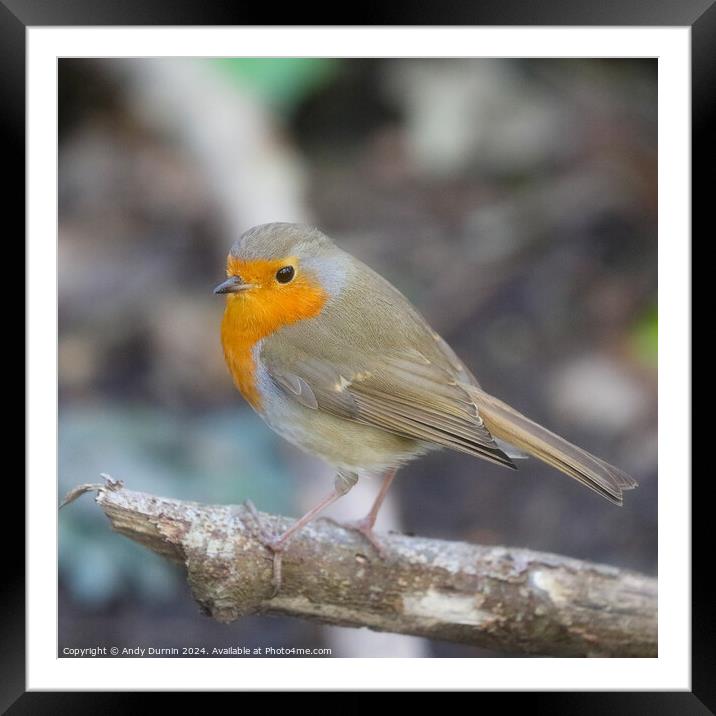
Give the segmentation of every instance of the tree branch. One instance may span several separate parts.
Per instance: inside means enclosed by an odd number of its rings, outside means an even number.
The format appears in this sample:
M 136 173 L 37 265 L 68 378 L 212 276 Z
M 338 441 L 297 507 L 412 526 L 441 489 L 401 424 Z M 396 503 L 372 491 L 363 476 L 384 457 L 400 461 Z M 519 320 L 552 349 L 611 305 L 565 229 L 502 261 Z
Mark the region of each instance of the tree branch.
M 157 497 L 124 489 L 122 483 L 107 478 L 106 484 L 79 486 L 66 497 L 64 505 L 87 491 L 97 491 L 96 499 L 115 530 L 166 558 L 185 565 L 189 584 L 203 612 L 222 622 L 231 622 L 247 614 L 264 613 L 291 615 L 327 623 L 407 634 L 474 645 L 513 653 L 564 656 L 656 657 L 657 653 L 657 581 L 637 573 L 529 550 L 440 541 L 391 534 L 383 537 L 387 557 L 382 561 L 358 535 L 322 519 L 306 527 L 290 542 L 283 558 L 282 590 L 272 598 L 272 554 L 261 544 L 257 527 L 249 510 L 243 506 L 210 506 Z M 259 513 L 265 528 L 281 532 L 292 522 L 285 518 Z

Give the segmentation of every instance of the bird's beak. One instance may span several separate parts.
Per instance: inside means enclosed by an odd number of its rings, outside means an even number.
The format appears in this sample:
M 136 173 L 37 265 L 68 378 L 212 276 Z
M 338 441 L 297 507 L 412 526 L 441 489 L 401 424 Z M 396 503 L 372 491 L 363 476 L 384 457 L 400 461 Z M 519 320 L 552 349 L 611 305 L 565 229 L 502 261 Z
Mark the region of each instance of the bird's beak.
M 229 277 L 223 282 L 215 287 L 213 291 L 214 294 L 222 294 L 237 293 L 254 287 L 253 284 L 245 283 L 241 277 L 235 275 Z

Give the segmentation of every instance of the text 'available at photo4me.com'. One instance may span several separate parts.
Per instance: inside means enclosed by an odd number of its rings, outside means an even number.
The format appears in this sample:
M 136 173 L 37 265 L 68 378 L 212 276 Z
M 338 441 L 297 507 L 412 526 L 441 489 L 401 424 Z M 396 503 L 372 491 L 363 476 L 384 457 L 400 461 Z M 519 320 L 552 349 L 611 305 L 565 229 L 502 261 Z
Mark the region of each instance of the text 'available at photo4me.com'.
M 63 657 L 78 657 L 82 658 L 103 657 L 156 657 L 179 656 L 200 657 L 249 656 L 253 657 L 270 656 L 332 656 L 332 648 L 275 647 L 271 646 L 263 647 L 235 645 L 237 646 L 215 647 L 194 646 L 190 647 L 133 647 L 101 646 L 80 648 L 64 647 L 61 653 Z

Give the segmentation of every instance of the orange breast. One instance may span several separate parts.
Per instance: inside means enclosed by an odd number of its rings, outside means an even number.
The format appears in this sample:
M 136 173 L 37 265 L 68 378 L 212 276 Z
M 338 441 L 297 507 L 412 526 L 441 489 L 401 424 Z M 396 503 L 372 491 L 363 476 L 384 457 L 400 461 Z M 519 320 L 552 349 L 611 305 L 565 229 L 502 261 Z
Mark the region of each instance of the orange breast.
M 222 325 L 222 344 L 226 362 L 233 379 L 234 383 L 245 399 L 258 411 L 261 407 L 261 401 L 255 379 L 256 368 L 252 350 L 257 341 L 247 335 L 237 331 L 231 326 L 230 311 L 226 309 Z
M 229 273 L 239 275 L 248 283 L 255 283 L 258 287 L 241 293 L 228 295 L 221 330 L 221 338 L 226 362 L 236 386 L 247 401 L 257 410 L 261 411 L 261 397 L 256 382 L 256 367 L 253 354 L 253 350 L 257 343 L 281 328 L 318 315 L 325 304 L 327 295 L 321 286 L 299 271 L 296 278 L 290 284 L 280 285 L 274 281 L 275 272 L 283 265 L 283 261 L 260 261 L 242 262 L 232 258 L 229 263 Z

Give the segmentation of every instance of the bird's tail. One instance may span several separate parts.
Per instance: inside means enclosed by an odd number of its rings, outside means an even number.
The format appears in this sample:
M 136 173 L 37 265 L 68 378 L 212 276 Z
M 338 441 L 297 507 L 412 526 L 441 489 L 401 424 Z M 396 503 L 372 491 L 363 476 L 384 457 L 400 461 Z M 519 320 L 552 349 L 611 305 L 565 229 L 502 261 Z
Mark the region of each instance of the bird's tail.
M 475 401 L 486 426 L 494 436 L 524 451 L 572 477 L 585 486 L 593 490 L 614 504 L 622 506 L 622 491 L 636 488 L 637 482 L 624 472 L 567 441 L 531 420 L 500 400 L 471 385 L 468 389 Z

